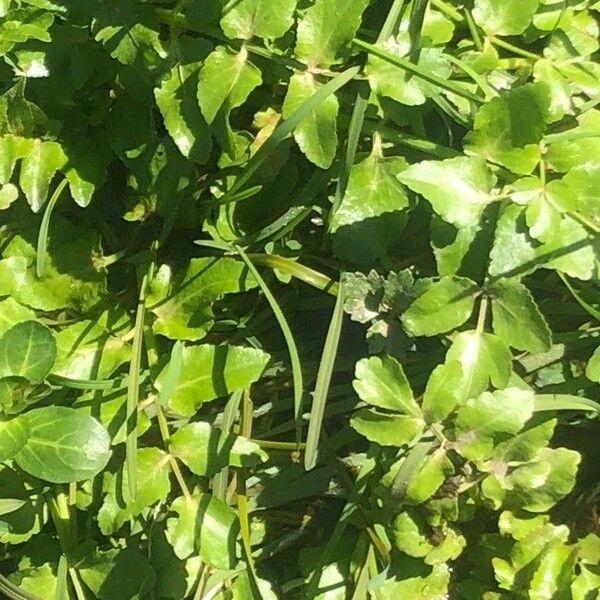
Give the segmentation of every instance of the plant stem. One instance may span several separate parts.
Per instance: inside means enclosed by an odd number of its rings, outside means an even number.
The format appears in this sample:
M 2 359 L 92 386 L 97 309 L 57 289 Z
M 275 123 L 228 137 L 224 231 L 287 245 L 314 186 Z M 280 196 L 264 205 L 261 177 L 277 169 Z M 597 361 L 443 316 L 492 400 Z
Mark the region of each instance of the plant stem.
M 526 50 L 520 48 L 502 39 L 498 38 L 494 36 L 490 36 L 489 39 L 491 43 L 497 46 L 507 50 L 519 56 L 537 61 L 540 57 L 533 53 Z
M 485 327 L 485 323 L 487 315 L 488 302 L 489 302 L 487 295 L 483 294 L 481 297 L 478 318 L 476 328 L 477 333 L 480 334 L 484 332 Z

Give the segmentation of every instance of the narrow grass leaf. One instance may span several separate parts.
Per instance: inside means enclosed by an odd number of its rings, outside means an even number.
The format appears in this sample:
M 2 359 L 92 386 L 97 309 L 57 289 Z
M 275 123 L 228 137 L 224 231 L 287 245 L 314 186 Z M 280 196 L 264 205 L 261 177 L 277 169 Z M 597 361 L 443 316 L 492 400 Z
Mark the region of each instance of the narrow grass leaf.
M 410 13 L 409 20 L 408 30 L 410 42 L 410 50 L 409 55 L 410 59 L 414 64 L 418 63 L 421 49 L 421 35 L 426 11 L 428 6 L 429 0 L 413 0 Z
M 360 70 L 357 66 L 344 71 L 320 88 L 301 105 L 284 121 L 277 127 L 273 133 L 249 160 L 246 165 L 244 170 L 227 194 L 221 199 L 221 203 L 227 203 L 230 197 L 238 194 L 243 185 L 248 182 L 251 177 L 280 144 L 285 139 L 290 135 L 300 122 L 327 98 L 345 85 L 355 77 Z
M 46 254 L 48 245 L 48 237 L 50 221 L 53 210 L 62 192 L 68 183 L 66 176 L 57 186 L 50 199 L 45 209 L 40 226 L 37 242 L 36 259 L 36 272 L 38 277 L 41 278 L 44 270 Z
M 402 502 L 405 496 L 410 481 L 413 476 L 424 459 L 435 446 L 435 442 L 420 442 L 411 449 L 400 466 L 391 488 L 392 497 L 398 502 Z
M 347 135 L 346 151 L 340 165 L 340 169 L 332 211 L 332 215 L 336 213 L 341 203 L 346 191 L 351 171 L 354 161 L 364 121 L 365 112 L 368 105 L 368 99 L 370 91 L 369 86 L 367 82 L 360 82 L 359 89 L 354 104 Z M 334 220 L 330 219 L 330 225 Z
M 569 394 L 537 394 L 535 397 L 535 412 L 571 410 L 578 411 L 593 411 L 600 415 L 600 404 L 589 399 Z
M 326 402 L 339 343 L 343 320 L 343 288 L 341 282 L 326 338 L 325 343 L 318 370 L 309 422 L 304 461 L 305 470 L 310 470 L 314 468 L 317 462 L 318 454 L 318 445 Z
M 294 391 L 294 416 L 296 424 L 296 442 L 300 445 L 302 424 L 301 419 L 303 388 L 304 388 L 302 371 L 300 359 L 296 343 L 288 323 L 277 301 L 264 280 L 252 262 L 243 250 L 239 246 L 235 246 L 235 248 L 246 265 L 257 281 L 271 308 L 280 327 L 288 349 L 292 370 L 292 375 Z
M 446 80 L 425 71 L 418 65 L 414 64 L 405 58 L 399 57 L 377 46 L 355 38 L 353 41 L 354 45 L 388 62 L 417 76 L 426 81 L 435 85 L 440 88 L 477 103 L 484 103 L 484 98 L 474 94 L 464 88 L 459 84 L 450 80 Z
M 571 294 L 580 306 L 593 317 L 600 322 L 600 312 L 582 298 L 580 295 L 570 283 L 564 274 L 557 270 L 557 273 Z
M 236 418 L 238 414 L 243 391 L 239 390 L 233 392 L 225 407 L 222 419 L 221 429 L 226 433 L 231 431 Z M 221 471 L 214 476 L 212 484 L 213 495 L 222 501 L 225 501 L 228 482 L 229 467 L 224 467 Z M 218 452 L 221 452 L 219 447 Z
M 264 254 L 249 254 L 247 255 L 253 264 L 263 265 L 271 268 L 280 270 L 316 288 L 327 292 L 332 295 L 338 295 L 338 283 L 321 273 L 310 268 L 300 264 L 296 261 L 276 255 Z
M 129 495 L 131 501 L 135 501 L 137 494 L 137 418 L 139 398 L 141 363 L 146 304 L 146 296 L 148 284 L 153 269 L 149 268 L 147 273 L 142 278 L 134 328 L 134 334 L 132 346 L 132 353 L 130 365 L 126 410 L 127 435 L 126 440 L 126 467 Z
M 56 386 L 82 390 L 107 390 L 120 388 L 127 384 L 127 380 L 124 376 L 112 379 L 100 380 L 73 379 L 54 374 L 50 374 L 46 380 L 51 384 Z M 149 374 L 147 370 L 140 372 L 140 382 L 146 379 Z
M 23 590 L 14 584 L 1 574 L 0 575 L 0 590 L 5 596 L 11 600 L 44 600 L 39 597 L 29 593 Z
M 66 556 L 63 553 L 60 557 L 57 569 L 56 577 L 55 600 L 70 600 L 68 585 L 68 564 Z

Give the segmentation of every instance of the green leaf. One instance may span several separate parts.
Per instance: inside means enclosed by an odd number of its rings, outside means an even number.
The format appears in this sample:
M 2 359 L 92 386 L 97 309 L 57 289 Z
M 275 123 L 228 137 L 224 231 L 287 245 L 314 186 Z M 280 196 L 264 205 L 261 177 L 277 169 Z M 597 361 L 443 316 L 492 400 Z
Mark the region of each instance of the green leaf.
M 518 433 L 533 414 L 534 406 L 534 394 L 530 391 L 512 387 L 504 390 L 498 390 L 492 393 L 485 392 L 477 397 L 469 400 L 458 410 L 455 423 L 459 430 L 472 431 L 485 436 L 492 436 L 498 433 L 505 433 L 514 434 Z
M 417 512 L 404 511 L 397 515 L 393 523 L 393 537 L 396 547 L 401 551 L 413 557 L 425 557 L 434 547 L 429 540 L 429 528 L 423 517 Z
M 543 134 L 548 116 L 550 98 L 547 86 L 542 83 L 530 83 L 512 89 L 489 101 L 480 108 L 475 117 L 474 128 L 465 138 L 464 146 L 467 153 L 478 154 L 487 160 L 501 165 L 518 174 L 530 174 L 541 158 L 540 142 Z
M 110 456 L 109 444 L 110 440 L 107 432 L 94 418 L 84 415 L 73 409 L 56 406 L 51 406 L 32 410 L 18 418 L 23 420 L 28 430 L 27 442 L 16 456 L 16 462 L 25 471 L 38 478 L 55 483 L 65 483 L 89 479 L 104 469 Z
M 261 350 L 234 346 L 199 345 L 183 349 L 181 370 L 175 387 L 169 400 L 169 406 L 182 415 L 191 416 L 203 403 L 245 388 L 257 381 L 271 357 Z M 156 387 L 160 391 L 166 377 L 167 370 L 165 367 L 156 380 Z
M 176 431 L 170 441 L 170 453 L 184 462 L 193 473 L 203 476 L 209 476 L 213 475 L 226 466 L 243 467 L 254 467 L 267 460 L 268 456 L 257 444 L 243 437 L 225 432 L 205 422 L 195 422 L 186 425 Z
M 428 379 L 423 398 L 422 409 L 426 421 L 431 422 L 440 422 L 450 415 L 450 414 L 459 403 L 461 399 L 458 392 L 463 376 L 461 362 L 454 360 L 449 360 L 443 364 L 437 366 L 433 371 Z
M 431 497 L 454 471 L 454 466 L 447 456 L 445 449 L 439 448 L 425 457 L 418 468 L 409 480 L 405 498 L 407 503 L 412 504 L 421 504 Z
M 0 336 L 13 326 L 21 322 L 35 320 L 35 313 L 28 308 L 20 304 L 10 297 L 0 300 Z
M 577 210 L 582 214 L 596 220 L 600 219 L 600 192 L 597 190 L 600 185 L 600 164 L 588 164 L 587 162 L 571 169 L 565 176 L 562 181 L 568 185 L 575 194 L 577 199 Z
M 552 342 L 551 335 L 551 330 L 528 289 L 521 283 L 509 280 L 496 283 L 488 290 L 492 298 L 493 329 L 495 334 L 508 345 L 521 350 L 532 352 L 544 352 L 549 350 Z
M 566 545 L 562 544 L 560 545 L 555 545 L 544 554 L 530 584 L 530 597 L 534 599 L 538 599 L 546 598 L 558 593 L 568 592 L 571 579 L 571 572 L 576 560 L 576 556 L 572 549 Z
M 395 414 L 383 414 L 371 409 L 361 409 L 352 416 L 350 423 L 355 430 L 369 440 L 383 446 L 389 446 L 400 447 L 406 445 L 412 445 L 417 442 L 421 435 L 425 424 L 421 419 L 410 416 Z
M 200 62 L 176 66 L 172 68 L 154 91 L 156 103 L 163 117 L 166 129 L 183 156 L 204 165 L 208 160 L 212 147 L 212 141 L 208 126 L 198 106 L 197 95 Z
M 600 382 L 600 346 L 595 349 L 593 354 L 588 361 L 585 373 L 586 377 L 592 381 L 596 382 Z
M 37 385 L 32 385 L 27 378 L 18 376 L 9 376 L 0 378 L 0 405 L 3 411 L 7 414 L 15 414 L 21 412 L 31 405 L 37 403 L 52 392 L 52 388 L 48 384 L 44 383 Z
M 294 137 L 299 147 L 309 160 L 321 168 L 325 169 L 330 167 L 335 156 L 337 145 L 337 117 L 339 104 L 335 95 L 331 94 L 308 112 L 294 129 Z M 283 117 L 287 119 L 322 87 L 311 73 L 307 71 L 294 74 L 290 80 L 282 110 Z
M 393 578 L 388 579 L 379 589 L 380 594 L 385 600 L 397 598 L 409 598 L 417 600 L 434 600 L 448 596 L 448 589 L 451 574 L 447 564 L 443 563 L 434 565 L 430 571 L 420 575 L 414 575 L 407 573 L 409 576 L 400 580 Z
M 124 443 L 128 434 L 126 425 L 127 417 L 126 405 L 127 401 L 127 386 L 116 390 L 91 390 L 78 398 L 72 406 L 82 413 L 97 418 L 107 431 L 110 437 L 112 446 Z M 137 424 L 136 428 L 139 438 L 151 427 L 151 421 L 145 411 L 140 408 L 137 415 Z
M 195 493 L 190 500 L 180 496 L 171 503 L 171 511 L 177 513 L 178 517 L 168 519 L 166 535 L 176 554 L 180 559 L 184 559 L 196 553 L 210 566 L 219 569 L 231 569 L 235 563 L 235 544 L 238 528 L 237 519 L 233 509 L 211 495 Z
M 561 213 L 578 210 L 578 202 L 577 197 L 572 189 L 560 180 L 554 180 L 544 184 L 538 177 L 527 177 L 518 180 L 512 184 L 511 200 L 526 207 L 526 220 L 531 236 L 544 243 L 552 241 L 561 223 Z
M 67 158 L 60 144 L 39 139 L 29 140 L 29 146 L 27 152 L 23 158 L 19 174 L 19 184 L 31 207 L 34 212 L 40 211 L 47 199 L 48 190 L 55 173 L 66 164 Z
M 10 180 L 17 161 L 27 155 L 31 148 L 32 140 L 14 135 L 4 135 L 0 137 L 0 184 L 7 184 Z
M 534 407 L 534 395 L 532 391 L 510 387 L 503 390 L 498 390 L 492 393 L 485 392 L 478 396 L 469 400 L 457 412 L 455 423 L 457 430 L 456 450 L 468 459 L 477 460 L 488 458 L 492 450 L 495 438 L 500 434 L 516 435 L 533 415 Z
M 330 224 L 334 252 L 341 257 L 350 259 L 357 263 L 371 263 L 375 260 L 386 257 L 389 251 L 398 244 L 398 233 L 406 224 L 406 215 L 403 211 L 409 204 L 407 193 L 396 177 L 407 165 L 402 157 L 384 157 L 380 138 L 377 136 L 374 141 L 372 151 L 369 157 L 352 167 L 346 192 L 339 206 L 332 216 Z
M 100 236 L 93 230 L 68 224 L 54 216 L 43 276 L 39 279 L 36 273 L 36 249 L 29 241 L 32 230 L 25 230 L 22 235 L 15 235 L 3 250 L 4 259 L 0 261 L 0 294 L 5 295 L 9 294 L 19 303 L 35 309 L 46 311 L 68 308 L 82 312 L 88 310 L 102 298 L 106 288 L 106 272 L 97 266 Z
M 29 594 L 33 594 L 34 598 L 52 598 L 58 600 L 55 595 L 57 587 L 56 569 L 50 563 L 45 563 L 39 566 L 22 569 L 15 578 L 15 581 L 21 590 Z M 28 596 L 26 600 L 29 600 L 32 596 Z
M 253 64 L 248 61 L 248 52 L 244 47 L 237 53 L 224 46 L 218 46 L 206 59 L 200 71 L 198 87 L 198 100 L 204 117 L 209 125 L 214 122 L 218 114 L 227 116 L 231 110 L 243 104 L 254 89 L 262 83 L 261 73 Z
M 440 88 L 429 80 L 419 77 L 380 57 L 370 53 L 366 67 L 370 87 L 376 94 L 390 98 L 402 104 L 410 106 L 416 106 L 424 104 L 428 98 L 439 96 Z M 419 54 L 418 61 L 415 67 L 427 75 L 444 80 L 449 79 L 452 72 L 451 65 L 440 49 L 436 48 L 422 48 Z M 410 46 L 408 36 L 400 35 L 397 39 L 391 38 L 382 43 L 377 43 L 377 47 L 395 57 L 402 59 L 409 54 Z
M 281 0 L 274 4 L 269 0 L 241 0 L 225 10 L 219 24 L 228 38 L 249 40 L 255 36 L 268 39 L 275 39 L 281 37 L 293 26 L 293 16 L 296 6 L 297 0 Z
M 412 416 L 421 417 L 421 412 L 415 400 L 409 383 L 400 364 L 396 359 L 390 356 L 365 358 L 356 363 L 354 388 L 361 399 L 368 404 L 377 407 L 405 413 Z
M 116 331 L 118 324 L 119 315 L 114 312 L 105 312 L 97 319 L 93 321 L 83 320 L 63 328 L 56 334 L 57 358 L 51 373 L 73 379 L 106 379 L 120 366 L 129 360 L 131 353 L 131 346 L 121 338 Z M 122 318 L 119 324 L 123 324 Z
M 420 194 L 430 202 L 435 212 L 444 220 L 460 228 L 470 227 L 478 223 L 485 207 L 495 199 L 490 193 L 495 179 L 483 159 L 476 157 L 458 157 L 439 161 L 423 161 L 409 167 L 398 175 L 399 180 L 415 192 Z
M 19 193 L 18 188 L 14 185 L 10 183 L 5 183 L 7 184 L 0 185 L 0 210 L 4 210 L 10 207 L 10 206 L 18 197 Z
M 446 355 L 446 362 L 457 360 L 461 366 L 463 378 L 457 387 L 457 393 L 464 399 L 476 397 L 487 388 L 490 382 L 497 388 L 503 389 L 507 384 L 512 370 L 512 356 L 508 348 L 501 339 L 492 334 L 473 330 L 462 332 L 456 335 Z
M 39 533 L 42 527 L 47 521 L 47 513 L 45 513 L 45 500 L 40 491 L 40 482 L 30 477 L 18 468 L 5 465 L 0 465 L 0 497 L 14 502 L 13 506 L 11 511 L 2 515 L 0 521 L 9 526 L 6 531 L 0 531 L 0 544 L 21 544 L 27 541 L 33 536 Z
M 348 48 L 360 24 L 362 14 L 368 4 L 367 0 L 316 0 L 314 4 L 306 10 L 298 25 L 295 52 L 296 57 L 303 62 L 311 69 L 318 67 L 328 67 L 337 62 L 348 53 Z
M 104 489 L 107 494 L 98 512 L 98 524 L 103 534 L 107 536 L 119 530 L 124 523 L 152 507 L 155 503 L 165 500 L 170 490 L 169 471 L 169 455 L 157 448 L 137 448 L 137 492 L 135 501 L 131 503 L 128 487 L 128 479 L 121 466 L 116 475 L 109 473 L 105 474 Z
M 494 244 L 490 254 L 489 274 L 495 279 L 512 277 L 519 278 L 532 272 L 541 267 L 555 269 L 576 278 L 587 280 L 591 278 L 594 272 L 595 257 L 591 239 L 586 229 L 570 217 L 563 215 L 558 229 L 554 231 L 554 237 L 546 243 L 540 244 L 529 235 L 526 220 L 525 209 L 515 204 L 510 204 L 503 211 L 498 221 L 495 234 Z
M 14 326 L 4 333 L 0 339 L 0 377 L 15 376 L 24 377 L 32 383 L 38 383 L 45 379 L 55 362 L 57 350 L 56 341 L 51 330 L 35 321 L 25 321 Z
M 431 336 L 451 330 L 461 325 L 470 317 L 473 310 L 474 295 L 477 290 L 476 283 L 469 279 L 458 277 L 444 277 L 432 284 L 406 309 L 401 318 L 402 323 L 408 332 L 414 336 Z
M 26 443 L 29 433 L 28 425 L 27 421 L 18 417 L 10 420 L 0 420 L 0 462 L 2 462 L 13 459 Z M 2 393 L 2 389 L 0 386 L 0 393 Z
M 152 593 L 157 578 L 157 574 L 146 556 L 132 548 L 127 548 L 121 551 L 113 550 L 102 552 L 97 551 L 92 555 L 87 554 L 78 569 L 81 579 L 92 591 L 99 600 L 138 600 Z
M 185 269 L 172 276 L 170 267 L 163 265 L 150 285 L 149 309 L 156 317 L 153 327 L 154 331 L 172 339 L 189 340 L 198 340 L 205 336 L 214 323 L 213 310 L 213 303 L 229 293 L 237 293 L 255 288 L 258 284 L 241 261 L 230 258 L 193 258 Z
M 568 494 L 574 488 L 578 466 L 581 460 L 581 456 L 578 452 L 565 448 L 543 448 L 539 452 L 534 462 L 516 468 L 508 477 L 506 484 L 506 494 L 505 505 L 523 509 L 532 512 L 543 512 L 547 511 Z
M 131 0 L 109 0 L 95 11 L 92 29 L 95 39 L 103 45 L 113 58 L 125 65 L 132 65 L 141 60 L 149 64 L 155 63 L 158 58 L 163 58 L 167 55 L 161 44 L 159 31 L 160 25 L 155 17 L 151 7 Z
M 550 137 L 545 159 L 550 168 L 563 173 L 586 164 L 596 165 L 600 164 L 600 138 L 598 134 L 600 130 L 600 110 L 594 109 L 577 116 L 578 125 L 554 137 Z
M 494 450 L 494 456 L 491 461 L 497 469 L 500 460 L 504 461 L 507 465 L 514 462 L 521 463 L 533 460 L 540 449 L 544 448 L 548 445 L 553 434 L 556 424 L 556 419 L 550 419 L 538 425 L 531 426 L 497 445 Z
M 539 6 L 541 0 L 475 0 L 473 14 L 475 20 L 488 34 L 495 35 L 508 36 L 521 34 L 531 25 L 533 17 Z

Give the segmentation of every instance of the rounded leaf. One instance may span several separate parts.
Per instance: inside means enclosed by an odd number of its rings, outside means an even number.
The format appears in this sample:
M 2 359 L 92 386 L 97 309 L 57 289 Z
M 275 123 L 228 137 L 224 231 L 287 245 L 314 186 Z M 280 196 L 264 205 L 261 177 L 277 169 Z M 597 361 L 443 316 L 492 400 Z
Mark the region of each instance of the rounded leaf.
M 65 483 L 89 479 L 102 470 L 106 465 L 110 456 L 110 439 L 108 433 L 97 420 L 70 408 L 53 406 L 33 410 L 19 417 L 29 429 L 27 441 L 16 456 L 16 462 L 23 470 L 40 479 L 56 483 Z
M 32 383 L 39 383 L 48 375 L 55 361 L 57 351 L 55 338 L 51 330 L 43 325 L 35 321 L 25 321 L 14 326 L 4 333 L 0 340 L 0 377 L 15 376 L 24 377 Z

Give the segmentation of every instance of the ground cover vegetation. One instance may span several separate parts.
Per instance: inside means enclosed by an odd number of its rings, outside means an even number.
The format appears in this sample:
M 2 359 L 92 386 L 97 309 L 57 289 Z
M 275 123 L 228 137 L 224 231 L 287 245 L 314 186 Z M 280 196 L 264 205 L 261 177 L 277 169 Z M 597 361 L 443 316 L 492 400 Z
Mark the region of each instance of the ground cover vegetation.
M 600 1 L 590 0 L 0 0 L 0 415 L 0 589 L 9 599 L 323 599 L 559 599 L 600 599 L 599 475 L 600 289 L 598 285 L 600 206 L 600 70 L 597 60 Z

